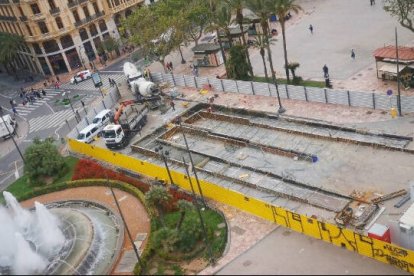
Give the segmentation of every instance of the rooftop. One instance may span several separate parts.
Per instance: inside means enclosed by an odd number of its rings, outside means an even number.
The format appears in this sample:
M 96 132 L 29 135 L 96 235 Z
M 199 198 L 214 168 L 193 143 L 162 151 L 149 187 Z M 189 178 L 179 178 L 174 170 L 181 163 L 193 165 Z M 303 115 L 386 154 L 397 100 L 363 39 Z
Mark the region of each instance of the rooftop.
M 396 47 L 391 45 L 385 47 L 379 48 L 374 51 L 374 57 L 377 58 L 381 58 L 396 59 Z M 399 60 L 412 61 L 414 61 L 414 47 L 407 47 L 400 46 L 398 49 Z

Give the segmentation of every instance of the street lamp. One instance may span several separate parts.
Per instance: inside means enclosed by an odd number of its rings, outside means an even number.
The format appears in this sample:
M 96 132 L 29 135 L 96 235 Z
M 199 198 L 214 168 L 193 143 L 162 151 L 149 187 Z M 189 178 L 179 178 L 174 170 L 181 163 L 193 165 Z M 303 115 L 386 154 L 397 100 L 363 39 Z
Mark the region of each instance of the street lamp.
M 195 206 L 196 207 L 202 229 L 204 235 L 205 241 L 209 256 L 209 259 L 210 263 L 214 264 L 215 262 L 214 258 L 213 257 L 211 246 L 208 239 L 208 235 L 206 229 L 203 218 L 201 213 L 199 204 L 197 200 L 192 182 L 187 164 L 184 157 L 182 157 L 184 165 L 189 182 L 192 191 L 192 195 Z
M 0 116 L 2 120 L 2 121 L 6 128 L 19 154 L 24 164 L 25 162 L 25 160 L 22 153 L 21 152 L 15 140 L 14 139 L 13 134 L 11 133 L 9 128 L 3 117 L 4 114 L 3 109 L 0 105 Z
M 155 148 L 155 152 L 160 154 L 160 155 L 163 160 L 170 180 L 171 185 L 172 184 L 174 184 L 170 171 L 168 166 L 167 159 L 168 155 L 169 157 L 169 151 L 165 150 L 163 152 L 163 148 L 160 144 L 159 146 Z
M 175 121 L 180 127 L 184 140 L 187 152 L 188 152 L 192 169 L 193 172 L 195 176 L 197 184 L 200 194 L 203 204 L 205 207 L 207 206 L 205 202 L 203 194 L 199 180 L 196 170 L 193 160 L 191 152 L 189 148 L 188 144 L 184 131 L 182 130 L 181 117 L 177 117 Z
M 178 49 L 180 53 L 181 57 L 181 64 L 185 64 L 186 62 L 183 56 L 182 50 L 181 49 L 181 45 L 179 45 Z
M 66 96 L 66 98 L 69 102 L 71 108 L 75 116 L 75 118 L 78 124 L 79 122 L 78 116 L 73 107 L 71 100 L 68 95 L 67 95 L 68 94 L 71 92 L 69 91 L 68 90 L 67 94 L 66 93 L 67 92 L 62 93 L 62 96 L 65 97 L 65 94 Z

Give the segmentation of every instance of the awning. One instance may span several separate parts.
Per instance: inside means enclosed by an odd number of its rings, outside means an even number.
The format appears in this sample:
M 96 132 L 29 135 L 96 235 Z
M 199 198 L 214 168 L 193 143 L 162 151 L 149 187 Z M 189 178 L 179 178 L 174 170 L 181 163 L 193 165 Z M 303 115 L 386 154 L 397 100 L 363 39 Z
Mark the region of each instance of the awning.
M 397 75 L 397 64 L 387 63 L 383 64 L 382 65 L 378 70 L 378 71 L 382 71 L 382 72 L 394 75 Z M 399 72 L 400 72 L 406 68 L 408 66 L 401 64 L 399 64 Z

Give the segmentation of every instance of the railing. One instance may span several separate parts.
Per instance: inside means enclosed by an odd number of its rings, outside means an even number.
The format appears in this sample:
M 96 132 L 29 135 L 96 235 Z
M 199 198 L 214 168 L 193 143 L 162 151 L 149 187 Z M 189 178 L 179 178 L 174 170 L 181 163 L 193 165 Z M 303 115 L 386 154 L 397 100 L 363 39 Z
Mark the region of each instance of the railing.
M 52 15 L 56 14 L 60 12 L 60 9 L 58 7 L 54 7 L 56 8 L 50 9 L 50 14 Z
M 16 4 L 20 3 L 20 0 L 13 0 L 13 3 L 18 3 Z
M 134 5 L 138 3 L 143 3 L 146 1 L 142 0 L 128 0 L 123 3 L 118 4 L 120 5 L 114 6 L 111 9 L 111 11 L 114 13 L 118 12 Z
M 7 21 L 17 21 L 17 18 L 13 16 L 0 16 L 0 20 Z
M 23 15 L 24 16 L 20 16 L 20 20 L 23 21 L 27 21 L 28 20 L 27 16 Z
M 0 0 L 0 4 L 9 4 L 10 3 L 9 0 Z
M 106 14 L 102 11 L 100 12 L 95 14 L 91 16 L 85 18 L 77 22 L 75 22 L 75 26 L 78 27 L 79 27 L 88 23 L 101 17 L 105 15 Z
M 68 2 L 68 6 L 69 8 L 73 8 L 76 7 L 76 6 L 87 2 L 89 0 L 74 0 L 70 2 Z
M 362 107 L 383 110 L 390 110 L 391 107 L 397 107 L 397 96 L 389 96 L 377 93 L 368 92 L 336 90 L 332 89 L 286 85 L 278 85 L 279 94 L 281 98 L 306 101 L 307 102 L 313 102 L 344 105 L 351 107 Z M 275 85 L 267 83 L 212 78 L 181 75 L 166 74 L 157 72 L 150 74 L 154 82 L 167 82 L 172 85 L 202 89 L 206 85 L 210 85 L 218 92 L 227 92 L 251 95 L 258 95 L 276 97 L 277 93 Z M 414 112 L 414 96 L 401 96 L 401 106 L 402 112 Z

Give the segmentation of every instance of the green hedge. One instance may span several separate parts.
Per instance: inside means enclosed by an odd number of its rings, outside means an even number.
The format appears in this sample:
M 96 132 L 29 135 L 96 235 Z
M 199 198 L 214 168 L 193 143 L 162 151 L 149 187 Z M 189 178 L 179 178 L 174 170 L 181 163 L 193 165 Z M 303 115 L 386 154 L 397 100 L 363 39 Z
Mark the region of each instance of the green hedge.
M 64 190 L 72 188 L 94 186 L 102 186 L 107 187 L 111 185 L 113 187 L 131 194 L 140 200 L 140 201 L 144 206 L 152 221 L 152 218 L 150 214 L 149 209 L 146 203 L 144 194 L 137 188 L 127 183 L 119 181 L 102 179 L 88 179 L 84 180 L 69 181 L 60 183 L 49 186 L 42 187 L 37 189 L 16 198 L 19 201 L 23 201 L 35 197 L 50 193 Z M 141 256 L 141 263 L 145 266 L 152 254 L 151 235 L 154 229 L 151 223 L 151 230 L 148 236 L 148 243 L 143 252 Z M 134 275 L 140 275 L 143 269 L 138 262 L 134 269 Z

